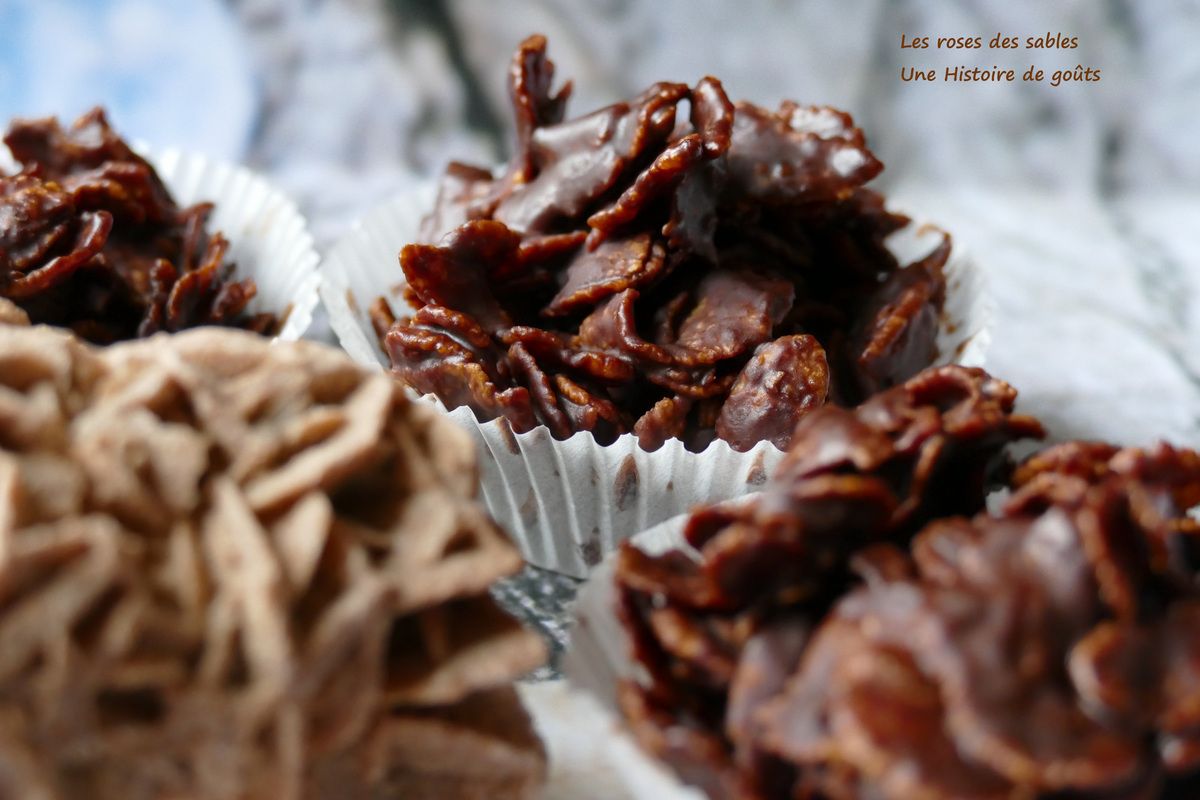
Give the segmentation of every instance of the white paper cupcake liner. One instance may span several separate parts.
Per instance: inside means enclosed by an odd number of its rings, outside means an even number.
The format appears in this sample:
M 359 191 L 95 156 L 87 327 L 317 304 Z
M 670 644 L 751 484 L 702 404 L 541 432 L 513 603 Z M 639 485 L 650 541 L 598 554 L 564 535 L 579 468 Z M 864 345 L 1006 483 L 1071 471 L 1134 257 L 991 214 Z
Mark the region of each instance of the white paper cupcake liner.
M 621 436 L 611 445 L 599 446 L 588 432 L 578 433 L 566 440 L 555 440 L 544 427 L 515 435 L 504 420 L 477 422 L 468 407 L 447 412 L 474 435 L 480 455 L 482 497 L 495 519 L 508 529 L 530 563 L 581 578 L 623 539 L 701 504 L 735 498 L 757 490 L 784 454 L 766 441 L 741 454 L 719 439 L 701 453 L 688 452 L 679 440 L 672 440 L 652 454 L 641 449 L 632 433 Z M 399 249 L 415 239 L 422 216 L 432 207 L 436 187 L 426 183 L 371 211 L 332 248 L 321 265 L 320 293 L 333 329 L 344 349 L 362 365 L 385 367 L 389 364 L 372 327 L 367 311 L 377 297 L 385 297 L 398 317 L 410 313 L 402 297 L 405 279 L 398 262 Z M 983 275 L 957 241 L 946 269 L 948 291 L 939 338 L 939 362 L 982 366 L 992 311 Z M 913 223 L 887 242 L 903 264 L 928 252 L 941 234 L 933 227 Z
M 286 341 L 299 340 L 309 328 L 318 302 L 318 255 L 306 222 L 295 203 L 263 177 L 244 167 L 173 149 L 140 145 L 135 149 L 152 164 L 180 207 L 209 201 L 215 205 L 205 227 L 210 234 L 220 231 L 231 242 L 227 260 L 234 262 L 236 279 L 252 278 L 257 286 L 257 293 L 249 305 L 249 312 L 267 312 L 287 316 L 277 338 Z
M 577 596 L 569 644 L 563 660 L 563 671 L 571 691 L 588 694 L 620 728 L 616 692 L 620 681 L 638 679 L 637 669 L 630 658 L 630 643 L 617 617 L 615 605 L 616 593 L 614 582 L 615 558 L 610 555 L 593 572 Z M 606 754 L 631 785 L 652 787 L 652 793 L 635 795 L 658 800 L 704 800 L 704 793 L 682 783 L 667 767 L 654 760 L 639 748 L 626 731 L 617 730 L 622 746 L 609 748 Z M 652 554 L 687 545 L 682 535 L 688 516 L 684 514 L 657 525 L 633 537 L 632 541 L 640 549 Z
M 616 709 L 616 687 L 620 680 L 637 677 L 629 657 L 629 644 L 615 612 L 616 591 L 613 580 L 616 558 L 610 553 L 592 573 L 577 595 L 569 645 L 563 661 L 563 672 L 572 685 L 584 689 L 596 697 L 605 707 Z M 634 535 L 630 541 L 642 551 L 654 555 L 676 548 L 691 549 L 682 535 L 690 514 L 684 513 Z M 751 495 L 728 503 L 734 505 L 752 501 L 755 496 Z

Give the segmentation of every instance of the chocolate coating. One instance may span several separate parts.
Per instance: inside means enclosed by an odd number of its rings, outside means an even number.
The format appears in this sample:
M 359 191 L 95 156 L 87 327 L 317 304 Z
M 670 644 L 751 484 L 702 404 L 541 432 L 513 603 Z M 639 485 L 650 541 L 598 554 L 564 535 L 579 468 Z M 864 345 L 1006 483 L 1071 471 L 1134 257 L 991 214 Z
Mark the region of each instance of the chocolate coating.
M 11 125 L 3 140 L 23 169 L 15 175 L 0 175 L 0 295 L 22 308 L 34 323 L 65 327 L 94 342 L 107 343 L 204 325 L 241 327 L 261 333 L 273 332 L 280 324 L 273 314 L 250 314 L 246 308 L 257 292 L 253 280 L 234 278 L 234 265 L 226 261 L 229 244 L 222 235 L 205 231 L 211 204 L 179 208 L 149 162 L 139 156 L 112 130 L 102 110 L 96 108 L 64 130 L 55 119 L 19 120 Z
M 714 798 L 867 800 L 1041 798 L 1186 798 L 1200 794 L 1200 522 L 1186 512 L 1200 500 L 1200 453 L 1163 444 L 1143 449 L 1073 441 L 1039 451 L 1010 472 L 1010 496 L 990 514 L 983 511 L 986 490 L 1005 475 L 1005 443 L 1042 432 L 1035 420 L 1012 413 L 1015 391 L 978 370 L 941 368 L 929 370 L 849 411 L 826 406 L 800 422 L 789 453 L 761 496 L 747 505 L 697 510 L 683 532 L 692 549 L 651 556 L 626 545 L 617 563 L 618 608 L 644 679 L 620 687 L 621 710 L 642 746 Z
M 503 416 L 518 433 L 543 424 L 560 440 L 587 429 L 603 443 L 631 430 L 647 450 L 679 437 L 691 450 L 702 450 L 717 436 L 743 452 L 765 440 L 786 449 L 797 421 L 828 401 L 849 405 L 905 380 L 935 359 L 949 240 L 913 266 L 898 265 L 883 241 L 908 220 L 884 210 L 881 196 L 864 187 L 882 168 L 848 114 L 786 102 L 773 111 L 729 100 L 717 78 L 705 77 L 694 86 L 659 82 L 632 99 L 565 120 L 569 84 L 556 92 L 544 37 L 533 36 L 519 46 L 509 72 L 516 136 L 515 156 L 498 177 L 481 168 L 453 163 L 443 178 L 436 204 L 422 225 L 420 242 L 406 246 L 400 256 L 414 310 L 443 306 L 468 317 L 493 340 L 467 344 L 450 328 L 417 313 L 379 309 L 373 316 L 396 373 L 419 391 L 434 392 L 449 406 L 469 405 L 481 421 Z M 438 349 L 452 355 L 442 365 L 428 354 Z M 442 333 L 464 346 L 461 352 L 435 335 Z

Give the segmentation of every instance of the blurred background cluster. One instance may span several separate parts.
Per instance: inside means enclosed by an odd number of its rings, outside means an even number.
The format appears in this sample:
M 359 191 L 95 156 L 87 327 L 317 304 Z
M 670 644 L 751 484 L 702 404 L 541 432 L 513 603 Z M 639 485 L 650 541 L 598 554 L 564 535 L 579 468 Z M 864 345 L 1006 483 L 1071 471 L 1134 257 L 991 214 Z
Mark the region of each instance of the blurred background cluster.
M 321 243 L 328 243 L 353 217 L 415 176 L 435 174 L 450 157 L 492 164 L 505 156 L 509 124 L 503 73 L 514 45 L 530 32 L 546 33 L 561 77 L 576 81 L 572 107 L 577 112 L 612 102 L 661 79 L 692 82 L 707 73 L 721 77 L 732 96 L 770 105 L 783 98 L 841 106 L 853 112 L 888 167 L 887 184 L 1019 186 L 1101 193 L 1200 184 L 1200 2 L 1193 0 L 767 0 L 743 3 L 701 0 L 182 0 L 0 0 L 0 116 L 55 114 L 71 117 L 100 101 L 110 107 L 115 125 L 131 136 L 247 162 L 270 175 L 301 202 Z M 1103 70 L 1099 84 L 905 84 L 898 77 L 900 65 L 942 68 L 953 64 L 1054 69 L 1082 64 Z M 899 35 L 1036 35 L 1059 32 L 1079 37 L 1077 50 L 901 51 Z

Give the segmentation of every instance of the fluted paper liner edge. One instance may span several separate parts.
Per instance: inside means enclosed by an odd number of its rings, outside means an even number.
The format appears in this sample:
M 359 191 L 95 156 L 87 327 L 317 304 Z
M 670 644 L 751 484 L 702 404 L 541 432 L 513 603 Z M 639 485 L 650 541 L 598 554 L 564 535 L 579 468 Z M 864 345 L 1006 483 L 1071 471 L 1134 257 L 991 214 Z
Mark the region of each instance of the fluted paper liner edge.
M 615 557 L 610 555 L 593 572 L 577 596 L 569 641 L 563 662 L 563 671 L 571 691 L 581 691 L 594 699 L 602 712 L 611 716 L 616 725 L 619 718 L 616 697 L 618 682 L 637 677 L 636 669 L 630 659 L 630 644 L 615 613 L 616 592 L 614 583 Z M 619 767 L 623 780 L 632 788 L 637 787 L 637 796 L 665 800 L 704 800 L 704 793 L 683 784 L 671 772 L 640 749 L 626 730 L 619 730 L 609 748 L 609 756 Z M 687 519 L 685 513 L 633 536 L 632 541 L 639 549 L 655 554 L 686 545 L 682 535 Z M 734 503 L 749 501 L 749 496 Z

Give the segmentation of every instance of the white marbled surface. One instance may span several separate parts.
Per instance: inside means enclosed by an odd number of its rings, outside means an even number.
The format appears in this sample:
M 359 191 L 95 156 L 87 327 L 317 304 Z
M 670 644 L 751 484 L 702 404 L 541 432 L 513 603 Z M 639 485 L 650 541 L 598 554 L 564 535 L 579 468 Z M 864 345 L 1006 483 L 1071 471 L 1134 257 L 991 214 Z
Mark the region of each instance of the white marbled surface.
M 987 273 L 998 308 L 987 368 L 1019 388 L 1021 409 L 1040 416 L 1055 439 L 1102 438 L 1132 445 L 1160 438 L 1200 447 L 1200 225 L 1200 195 L 1181 191 L 1131 194 L 1114 199 L 1065 192 L 954 190 L 917 185 L 898 187 L 897 203 L 919 208 L 968 244 Z

